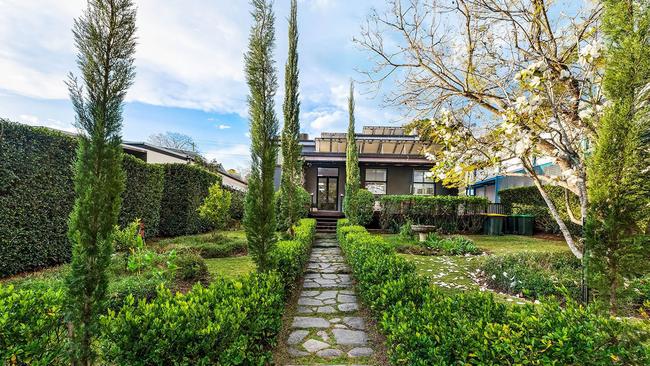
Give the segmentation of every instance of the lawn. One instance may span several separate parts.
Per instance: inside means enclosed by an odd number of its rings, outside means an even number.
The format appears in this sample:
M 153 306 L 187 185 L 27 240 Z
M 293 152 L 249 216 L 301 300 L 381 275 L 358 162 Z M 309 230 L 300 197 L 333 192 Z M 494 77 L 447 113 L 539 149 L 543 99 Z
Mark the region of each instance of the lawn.
M 249 256 L 237 256 L 239 257 L 216 258 L 206 259 L 206 263 L 209 271 L 212 277 L 222 276 L 228 278 L 232 278 L 242 276 L 252 272 L 255 268 L 255 264 Z
M 417 272 L 422 275 L 430 278 L 433 284 L 443 289 L 455 291 L 474 290 L 485 290 L 486 288 L 479 285 L 477 281 L 478 275 L 477 268 L 480 261 L 487 255 L 503 256 L 518 253 L 555 253 L 568 252 L 568 248 L 563 241 L 544 238 L 513 235 L 496 236 L 478 235 L 472 235 L 468 236 L 486 254 L 479 256 L 430 256 L 407 254 L 398 254 L 415 264 Z M 417 244 L 417 240 L 405 240 L 394 234 L 387 234 L 383 237 L 396 247 L 407 244 Z M 524 303 L 521 299 L 503 294 L 498 296 L 510 302 Z

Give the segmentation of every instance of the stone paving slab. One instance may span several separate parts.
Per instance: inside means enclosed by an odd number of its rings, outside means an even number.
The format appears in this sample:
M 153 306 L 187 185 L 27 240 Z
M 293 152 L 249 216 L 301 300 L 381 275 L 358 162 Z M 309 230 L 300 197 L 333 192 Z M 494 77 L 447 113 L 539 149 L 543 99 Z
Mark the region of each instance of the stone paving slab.
M 349 359 L 348 365 L 364 366 L 374 355 L 375 351 L 368 338 L 365 319 L 358 314 L 359 302 L 353 287 L 350 271 L 335 240 L 331 239 L 318 238 L 314 246 L 304 279 L 303 286 L 297 302 L 297 313 L 292 320 L 291 331 L 286 341 L 288 352 L 296 364 L 306 365 L 301 360 L 315 362 L 320 366 L 337 366 L 324 363 L 329 359 L 336 359 L 336 363 Z M 362 363 L 354 363 L 355 359 Z

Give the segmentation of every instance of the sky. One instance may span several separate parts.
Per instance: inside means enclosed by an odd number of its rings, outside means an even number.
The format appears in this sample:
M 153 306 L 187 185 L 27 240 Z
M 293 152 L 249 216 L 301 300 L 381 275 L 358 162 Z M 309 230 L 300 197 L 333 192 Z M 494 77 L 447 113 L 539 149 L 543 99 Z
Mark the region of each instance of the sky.
M 249 2 L 244 0 L 134 0 L 138 9 L 137 24 L 136 79 L 128 94 L 124 108 L 123 140 L 128 141 L 145 141 L 150 134 L 172 131 L 191 136 L 207 159 L 217 159 L 227 168 L 241 169 L 249 163 L 248 121 L 246 99 L 248 91 L 244 73 L 243 56 L 246 51 L 251 20 Z M 81 14 L 86 0 L 0 0 L 0 117 L 32 125 L 46 126 L 74 132 L 74 117 L 65 82 L 70 72 L 78 73 L 75 62 L 76 53 L 71 32 L 73 20 Z M 361 25 L 373 6 L 385 6 L 382 0 L 298 0 L 300 89 L 301 101 L 301 129 L 312 137 L 323 131 L 344 132 L 347 125 L 347 98 L 350 79 L 363 80 L 363 76 L 355 70 L 369 67 L 368 54 L 353 43 L 352 38 L 359 34 Z M 358 130 L 363 125 L 395 125 L 403 122 L 398 111 L 383 108 L 381 95 L 373 92 L 368 86 L 360 85 L 356 97 L 356 118 Z M 287 21 L 290 0 L 276 0 L 274 6 L 276 18 L 276 46 L 275 57 L 279 83 L 276 105 L 278 120 L 282 123 L 283 76 L 287 50 Z

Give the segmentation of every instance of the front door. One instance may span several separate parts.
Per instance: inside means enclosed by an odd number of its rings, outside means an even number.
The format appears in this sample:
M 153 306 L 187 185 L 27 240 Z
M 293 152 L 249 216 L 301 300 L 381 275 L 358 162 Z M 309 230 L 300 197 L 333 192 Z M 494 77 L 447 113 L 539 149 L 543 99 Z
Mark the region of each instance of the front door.
M 329 210 L 334 211 L 338 210 L 338 177 L 318 177 L 317 204 L 317 208 L 320 210 Z

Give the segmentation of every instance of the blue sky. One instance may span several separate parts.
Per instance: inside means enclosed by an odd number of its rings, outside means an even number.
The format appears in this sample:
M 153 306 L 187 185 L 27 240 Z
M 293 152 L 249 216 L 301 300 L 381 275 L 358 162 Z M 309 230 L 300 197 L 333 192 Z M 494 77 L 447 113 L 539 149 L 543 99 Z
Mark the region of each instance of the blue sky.
M 250 21 L 248 0 L 135 0 L 138 7 L 138 47 L 136 55 L 137 77 L 127 97 L 123 134 L 124 140 L 144 140 L 153 133 L 169 131 L 184 133 L 194 138 L 202 152 L 209 158 L 216 158 L 229 168 L 240 168 L 248 164 L 249 145 L 246 105 L 247 88 L 243 71 L 243 55 L 246 50 Z M 0 116 L 23 123 L 72 130 L 74 117 L 64 82 L 70 71 L 76 72 L 74 47 L 70 30 L 74 19 L 80 15 L 85 5 L 85 0 L 0 0 L 0 86 Z M 325 131 L 344 131 L 347 124 L 347 89 L 350 78 L 363 79 L 355 70 L 368 66 L 367 55 L 353 44 L 352 37 L 358 35 L 361 25 L 372 6 L 383 6 L 384 1 L 299 0 L 301 121 L 302 130 L 312 135 Z M 366 124 L 397 124 L 402 122 L 398 111 L 381 108 L 381 97 L 371 93 L 357 93 L 357 127 Z M 275 0 L 277 46 L 275 55 L 281 87 L 286 56 L 286 29 L 289 0 Z M 279 88 L 276 104 L 280 121 L 283 90 Z

